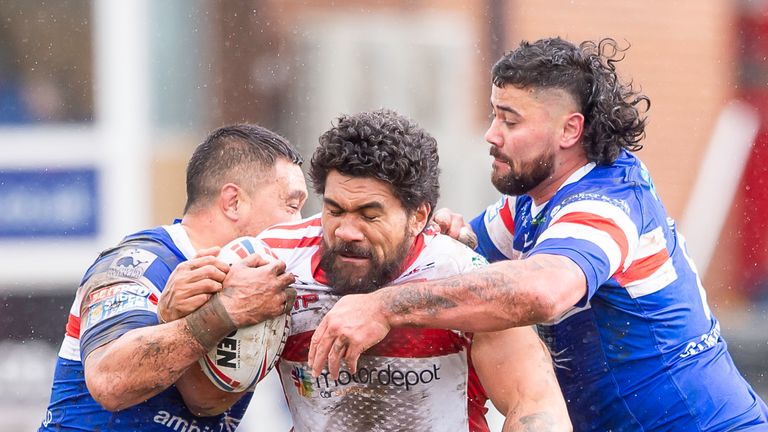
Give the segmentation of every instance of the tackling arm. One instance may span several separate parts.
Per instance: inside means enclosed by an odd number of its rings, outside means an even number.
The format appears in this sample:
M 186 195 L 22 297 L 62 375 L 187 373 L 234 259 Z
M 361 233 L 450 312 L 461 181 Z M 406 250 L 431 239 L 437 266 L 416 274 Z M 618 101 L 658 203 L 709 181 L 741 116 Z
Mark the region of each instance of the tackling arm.
M 247 281 L 228 277 L 225 281 L 226 288 L 212 297 L 200 308 L 183 318 L 169 323 L 130 330 L 116 339 L 92 350 L 84 360 L 86 383 L 93 397 L 108 410 L 120 410 L 148 399 L 173 384 L 200 358 L 234 329 L 254 324 L 282 313 L 288 297 L 284 288 L 294 281 L 293 275 L 284 273 L 285 265 L 279 261 L 265 265 L 258 256 L 253 255 L 232 267 L 247 267 L 252 271 L 244 272 L 251 278 Z M 225 402 L 234 403 L 242 394 L 232 401 L 222 399 L 220 394 L 211 394 L 211 399 L 194 404 L 189 408 L 194 412 L 205 415 L 215 414 Z M 183 395 L 188 404 L 187 392 L 199 392 L 199 388 L 190 384 L 198 381 L 193 373 L 182 381 L 180 390 L 187 389 Z
M 337 378 L 341 359 L 354 371 L 360 354 L 383 339 L 392 326 L 447 328 L 476 332 L 492 331 L 550 321 L 577 303 L 587 292 L 586 279 L 580 267 L 568 258 L 556 255 L 538 254 L 526 259 L 501 261 L 465 274 L 443 279 L 390 286 L 369 294 L 344 296 L 326 315 L 312 337 L 309 360 L 314 376 L 319 375 L 327 362 L 332 377 Z
M 495 332 L 474 334 L 472 349 L 472 360 L 480 380 L 494 405 L 506 418 L 503 429 L 506 432 L 523 432 L 527 431 L 548 432 L 572 431 L 565 403 L 553 371 L 551 359 L 548 350 L 530 327 L 521 327 Z

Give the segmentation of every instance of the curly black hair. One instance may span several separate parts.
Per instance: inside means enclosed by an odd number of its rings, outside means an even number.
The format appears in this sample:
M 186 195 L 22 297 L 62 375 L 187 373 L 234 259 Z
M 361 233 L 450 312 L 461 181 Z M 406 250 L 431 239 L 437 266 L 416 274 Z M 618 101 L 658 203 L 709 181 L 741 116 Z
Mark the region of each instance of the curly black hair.
M 347 176 L 373 178 L 391 184 L 394 194 L 407 211 L 413 211 L 426 202 L 430 207 L 430 217 L 439 197 L 439 160 L 436 140 L 414 121 L 391 110 L 381 109 L 376 111 L 340 116 L 330 130 L 320 136 L 319 145 L 311 159 L 309 174 L 315 193 L 323 194 L 328 173 L 333 170 Z
M 492 83 L 499 88 L 510 85 L 520 88 L 557 88 L 568 92 L 579 105 L 585 120 L 583 143 L 589 160 L 599 164 L 610 164 L 614 162 L 623 148 L 633 152 L 642 149 L 640 142 L 645 136 L 646 118 L 643 114 L 650 108 L 650 99 L 633 88 L 632 83 L 622 83 L 617 75 L 615 64 L 623 59 L 628 48 L 621 48 L 615 40 L 607 37 L 598 41 L 584 41 L 578 46 L 559 38 L 542 39 L 532 43 L 523 40 L 518 48 L 505 54 L 492 68 Z

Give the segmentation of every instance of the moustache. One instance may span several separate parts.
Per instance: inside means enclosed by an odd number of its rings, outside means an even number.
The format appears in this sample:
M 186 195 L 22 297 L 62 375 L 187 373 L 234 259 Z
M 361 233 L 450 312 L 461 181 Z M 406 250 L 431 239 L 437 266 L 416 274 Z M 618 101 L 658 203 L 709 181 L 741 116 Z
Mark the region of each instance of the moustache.
M 335 255 L 343 255 L 348 257 L 369 259 L 373 257 L 373 253 L 368 249 L 360 245 L 357 245 L 353 243 L 340 242 L 331 248 L 330 248 L 329 252 Z
M 490 155 L 496 159 L 503 162 L 510 165 L 510 161 L 507 157 L 500 153 L 500 151 L 497 147 L 493 146 L 490 149 Z

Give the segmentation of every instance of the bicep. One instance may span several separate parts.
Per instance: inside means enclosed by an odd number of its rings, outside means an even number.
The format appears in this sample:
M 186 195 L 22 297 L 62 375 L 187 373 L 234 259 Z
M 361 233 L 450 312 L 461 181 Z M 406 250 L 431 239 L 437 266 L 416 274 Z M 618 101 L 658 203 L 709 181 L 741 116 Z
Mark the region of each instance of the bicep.
M 501 412 L 505 414 L 519 406 L 525 405 L 526 401 L 540 399 L 543 394 L 544 398 L 556 388 L 559 393 L 549 353 L 532 327 L 518 327 L 496 332 L 478 333 L 474 335 L 472 346 L 472 361 L 482 384 L 495 407 Z
M 548 297 L 547 301 L 552 307 L 551 318 L 559 316 L 573 307 L 586 301 L 587 293 L 587 279 L 581 267 L 568 256 L 542 253 L 530 257 L 524 260 L 529 271 L 530 283 L 537 285 L 539 294 Z

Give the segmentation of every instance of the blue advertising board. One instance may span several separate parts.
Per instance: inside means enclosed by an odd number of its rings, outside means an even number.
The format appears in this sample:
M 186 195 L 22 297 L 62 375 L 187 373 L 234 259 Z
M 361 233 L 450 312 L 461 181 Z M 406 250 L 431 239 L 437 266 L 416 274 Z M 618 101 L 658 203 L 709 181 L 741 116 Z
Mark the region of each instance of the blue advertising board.
M 0 238 L 39 237 L 80 237 L 97 236 L 99 229 L 99 202 L 97 170 L 93 168 L 57 169 L 0 169 Z

